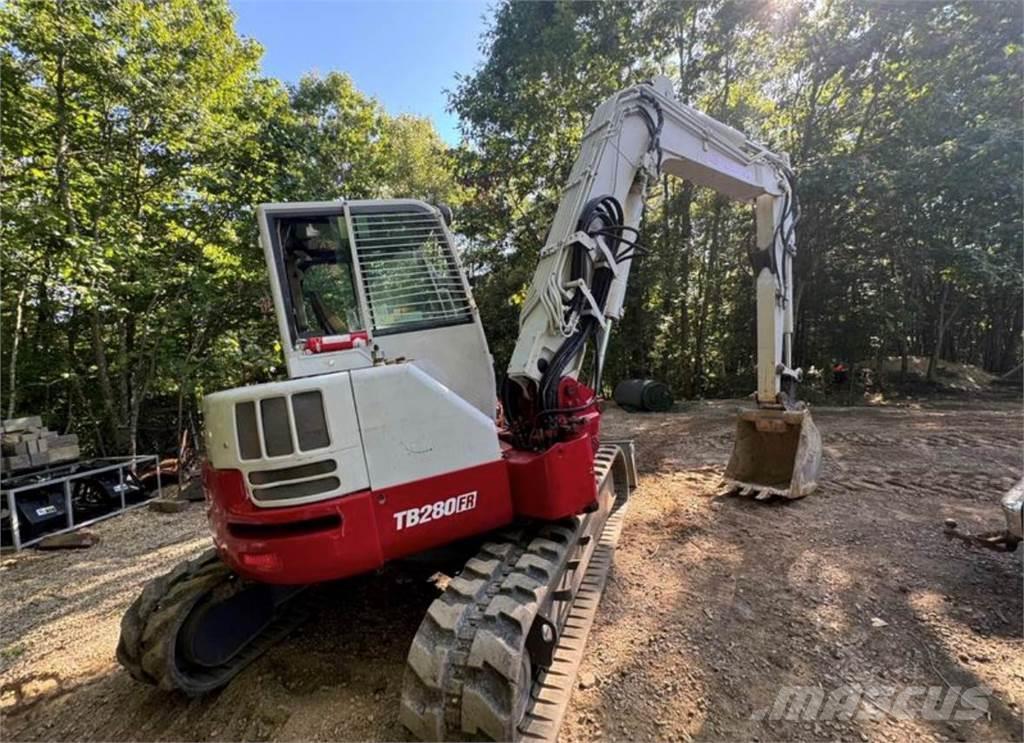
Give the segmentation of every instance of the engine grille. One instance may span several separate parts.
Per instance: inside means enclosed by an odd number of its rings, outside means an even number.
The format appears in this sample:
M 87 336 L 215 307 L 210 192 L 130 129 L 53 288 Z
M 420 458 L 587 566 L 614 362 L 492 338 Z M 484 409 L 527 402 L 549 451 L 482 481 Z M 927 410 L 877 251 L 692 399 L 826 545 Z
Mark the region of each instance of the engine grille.
M 248 474 L 253 499 L 262 502 L 284 501 L 316 495 L 327 494 L 340 488 L 340 479 L 336 476 L 324 476 L 337 471 L 337 462 L 331 458 L 289 467 L 264 470 L 252 470 Z
M 281 468 L 270 470 L 255 470 L 248 473 L 250 484 L 257 485 L 271 485 L 291 480 L 305 479 L 334 472 L 338 466 L 332 458 L 311 463 L 304 464 L 292 467 Z
M 294 454 L 297 449 L 303 452 L 329 447 L 330 439 L 321 391 L 311 390 L 288 396 L 267 397 L 258 402 L 258 419 L 256 401 L 238 402 L 235 406 L 235 423 L 240 458 L 245 461 Z M 291 419 L 296 423 L 293 436 Z

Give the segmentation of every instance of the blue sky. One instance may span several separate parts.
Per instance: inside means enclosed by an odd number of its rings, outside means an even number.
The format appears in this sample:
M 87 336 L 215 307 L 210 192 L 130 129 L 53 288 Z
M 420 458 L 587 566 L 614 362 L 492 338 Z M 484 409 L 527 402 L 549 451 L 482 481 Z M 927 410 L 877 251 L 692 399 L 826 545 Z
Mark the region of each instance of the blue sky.
M 361 91 L 378 99 L 390 114 L 411 113 L 431 117 L 442 137 L 451 144 L 458 143 L 457 117 L 447 112 L 444 90 L 454 88 L 456 73 L 469 74 L 482 58 L 477 45 L 492 11 L 485 0 L 231 0 L 239 34 L 259 40 L 265 50 L 262 63 L 264 74 L 292 83 L 309 70 L 325 73 L 335 69 L 349 74 Z

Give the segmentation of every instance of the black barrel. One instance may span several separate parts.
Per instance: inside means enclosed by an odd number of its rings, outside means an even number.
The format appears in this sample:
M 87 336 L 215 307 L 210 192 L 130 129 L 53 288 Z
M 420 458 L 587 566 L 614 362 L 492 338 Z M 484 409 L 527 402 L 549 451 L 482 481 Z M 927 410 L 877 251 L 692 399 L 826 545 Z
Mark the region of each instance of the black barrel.
M 670 410 L 673 404 L 672 394 L 668 386 L 664 383 L 649 379 L 630 379 L 619 382 L 616 386 L 613 393 L 613 400 L 622 407 L 655 412 L 664 412 Z

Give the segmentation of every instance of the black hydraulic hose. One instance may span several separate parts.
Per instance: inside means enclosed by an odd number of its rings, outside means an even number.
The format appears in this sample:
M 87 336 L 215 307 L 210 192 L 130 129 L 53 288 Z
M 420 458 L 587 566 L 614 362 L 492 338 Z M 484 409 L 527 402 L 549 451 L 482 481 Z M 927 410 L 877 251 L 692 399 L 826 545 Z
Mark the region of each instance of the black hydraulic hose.
M 574 333 L 564 341 L 551 359 L 547 368 L 542 376 L 538 390 L 543 413 L 556 409 L 558 385 L 568 364 L 595 333 L 598 319 L 592 315 L 582 317 Z M 602 233 L 615 241 L 611 248 L 613 259 L 618 260 L 619 245 L 623 242 L 624 212 L 618 200 L 610 195 L 594 198 L 586 204 L 577 222 L 577 228 L 594 236 Z M 603 311 L 614 275 L 609 267 L 596 268 L 590 281 L 590 292 L 599 311 Z M 584 278 L 586 255 L 585 248 L 579 244 L 573 247 L 573 260 L 571 267 L 570 280 L 575 281 Z M 583 292 L 577 291 L 567 310 L 577 312 L 581 311 L 584 300 Z
M 612 194 L 591 199 L 584 207 L 577 221 L 577 229 L 596 239 L 604 238 L 613 261 L 620 264 L 645 251 L 636 240 L 626 239 L 623 233 L 628 230 L 638 236 L 639 230 L 626 224 L 623 205 Z M 589 313 L 581 317 L 574 332 L 561 343 L 542 374 L 538 387 L 538 398 L 542 408 L 534 420 L 558 413 L 558 386 L 568 365 L 593 337 L 595 341 L 600 319 Z M 650 92 L 642 88 L 638 96 L 645 105 L 637 107 L 650 135 L 648 151 L 656 153 L 658 173 L 661 169 L 662 157 L 660 138 L 664 122 L 664 113 L 658 99 Z M 612 267 L 604 266 L 593 270 L 589 290 L 595 305 L 591 312 L 603 313 L 614 276 Z M 579 281 L 585 278 L 587 255 L 584 245 L 576 244 L 573 248 L 570 267 L 570 281 Z M 566 320 L 583 311 L 585 299 L 582 291 L 577 290 L 564 309 Z M 595 351 L 595 391 L 600 384 L 602 372 L 600 359 Z M 647 106 L 655 112 L 653 117 Z

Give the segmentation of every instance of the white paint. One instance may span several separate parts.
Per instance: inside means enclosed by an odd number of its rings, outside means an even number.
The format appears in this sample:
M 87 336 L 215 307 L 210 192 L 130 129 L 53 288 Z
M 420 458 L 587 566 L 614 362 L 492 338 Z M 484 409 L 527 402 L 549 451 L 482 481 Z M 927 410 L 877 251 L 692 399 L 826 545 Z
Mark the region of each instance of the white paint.
M 370 485 L 353 397 L 351 378 L 349 372 L 336 372 L 331 374 L 233 389 L 207 395 L 203 403 L 207 455 L 212 466 L 219 469 L 235 469 L 243 471 L 250 496 L 249 473 L 297 466 L 331 458 L 338 463 L 333 473 L 287 481 L 298 482 L 330 476 L 339 477 L 341 487 L 332 492 L 285 500 L 253 501 L 256 505 L 269 508 L 313 502 L 365 489 Z M 258 413 L 260 399 L 290 395 L 318 389 L 322 395 L 330 440 L 328 447 L 302 452 L 297 449 L 290 455 L 267 457 L 264 451 L 259 459 L 241 460 L 235 424 L 235 407 L 238 402 L 254 401 Z M 297 442 L 292 419 L 291 424 L 293 442 Z
M 399 511 L 393 514 L 396 531 L 422 525 L 474 509 L 477 503 L 478 490 L 439 500 L 423 506 Z
M 353 390 L 364 446 L 370 486 L 376 490 L 443 474 L 495 461 L 501 457 L 495 421 L 413 364 L 405 363 L 351 371 Z

